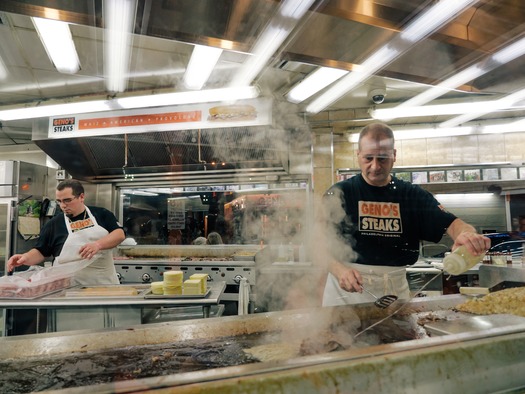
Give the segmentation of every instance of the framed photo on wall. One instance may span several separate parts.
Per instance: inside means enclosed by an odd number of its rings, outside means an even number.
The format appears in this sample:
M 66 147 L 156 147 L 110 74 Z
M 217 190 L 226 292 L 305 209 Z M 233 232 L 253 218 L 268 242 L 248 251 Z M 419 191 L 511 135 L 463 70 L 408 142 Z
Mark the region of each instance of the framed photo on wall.
M 412 183 L 417 184 L 423 184 L 428 183 L 428 175 L 427 171 L 420 171 L 416 172 L 412 172 Z
M 447 182 L 460 182 L 464 181 L 463 170 L 448 170 L 447 173 Z
M 430 171 L 429 174 L 429 179 L 430 183 L 434 183 L 445 182 L 445 171 Z
M 468 169 L 464 171 L 465 182 L 466 181 L 477 181 L 481 180 L 481 176 L 480 169 Z

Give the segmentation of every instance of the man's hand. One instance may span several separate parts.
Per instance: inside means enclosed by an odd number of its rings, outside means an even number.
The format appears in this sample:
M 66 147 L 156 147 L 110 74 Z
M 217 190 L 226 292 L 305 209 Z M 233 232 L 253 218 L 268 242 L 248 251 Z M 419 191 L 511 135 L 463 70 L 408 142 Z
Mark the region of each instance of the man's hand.
M 14 268 L 24 265 L 28 265 L 26 256 L 23 254 L 15 254 L 9 258 L 7 265 L 7 271 L 9 272 L 13 271 Z
M 79 249 L 79 253 L 82 258 L 85 259 L 90 259 L 103 248 L 101 246 L 98 242 L 92 242 L 83 246 Z
M 331 266 L 330 271 L 338 280 L 339 286 L 344 290 L 350 292 L 362 292 L 362 287 L 363 281 L 360 273 L 356 270 L 349 268 L 338 262 L 333 262 Z
M 491 243 L 490 239 L 480 234 L 472 232 L 462 232 L 455 240 L 452 250 L 454 250 L 459 246 L 463 245 L 474 255 L 480 255 L 484 253 L 491 247 Z

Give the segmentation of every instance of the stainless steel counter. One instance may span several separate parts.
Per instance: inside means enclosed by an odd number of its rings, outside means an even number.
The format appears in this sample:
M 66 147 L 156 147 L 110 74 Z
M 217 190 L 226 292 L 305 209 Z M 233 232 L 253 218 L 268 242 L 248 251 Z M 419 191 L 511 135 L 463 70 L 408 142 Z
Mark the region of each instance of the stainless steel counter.
M 501 266 L 484 264 L 480 266 L 479 273 L 479 285 L 482 287 L 491 287 L 503 281 L 524 282 L 525 284 L 525 267 L 521 262 L 516 264 L 509 264 Z
M 217 281 L 209 285 L 210 293 L 204 298 L 149 298 L 141 293 L 135 296 L 109 296 L 105 297 L 97 296 L 77 296 L 71 297 L 67 295 L 69 288 L 37 299 L 0 299 L 0 308 L 5 316 L 12 315 L 7 311 L 18 310 L 26 310 L 33 315 L 33 320 L 37 322 L 45 321 L 45 332 L 71 331 L 72 330 L 110 328 L 149 323 L 153 315 L 156 320 L 160 315 L 165 319 L 168 311 L 173 319 L 178 319 L 177 312 L 185 310 L 178 315 L 188 315 L 188 310 L 193 306 L 195 315 L 201 309 L 200 317 L 208 318 L 212 315 L 211 310 L 212 306 L 218 306 L 226 286 L 225 281 Z M 3 332 L 8 336 L 10 331 L 5 326 Z M 137 287 L 150 285 L 137 285 Z M 41 327 L 39 322 L 36 327 Z
M 0 299 L 0 308 L 5 309 L 17 309 L 28 308 L 33 309 L 37 308 L 48 309 L 71 308 L 99 306 L 163 307 L 192 306 L 208 306 L 218 304 L 225 289 L 226 283 L 222 281 L 220 282 L 214 282 L 209 285 L 210 292 L 208 296 L 204 298 L 146 298 L 143 296 L 114 296 L 102 297 L 98 296 L 88 297 L 66 297 L 67 289 L 36 299 Z

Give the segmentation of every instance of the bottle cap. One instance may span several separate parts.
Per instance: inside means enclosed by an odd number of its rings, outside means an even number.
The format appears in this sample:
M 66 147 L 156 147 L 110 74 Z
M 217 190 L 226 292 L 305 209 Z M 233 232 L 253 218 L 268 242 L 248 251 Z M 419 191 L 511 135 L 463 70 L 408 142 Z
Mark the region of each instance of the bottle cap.
M 458 254 L 453 253 L 446 256 L 443 261 L 443 266 L 445 271 L 450 274 L 454 275 L 458 275 L 464 272 L 468 269 L 467 265 L 464 259 Z

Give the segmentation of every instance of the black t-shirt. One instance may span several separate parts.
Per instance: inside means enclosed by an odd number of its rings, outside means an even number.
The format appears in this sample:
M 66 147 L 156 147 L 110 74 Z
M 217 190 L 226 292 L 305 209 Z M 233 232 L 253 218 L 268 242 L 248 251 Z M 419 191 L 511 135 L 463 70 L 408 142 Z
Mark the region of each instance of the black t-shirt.
M 369 185 L 360 174 L 351 178 L 333 185 L 324 196 L 324 205 L 331 205 L 328 221 L 335 229 L 338 238 L 351 245 L 358 255 L 356 261 L 347 261 L 361 264 L 391 266 L 405 266 L 415 262 L 419 254 L 419 240 L 438 242 L 456 217 L 442 207 L 432 194 L 417 186 L 393 177 L 388 186 L 378 187 Z M 342 207 L 345 213 L 338 213 L 334 210 L 334 206 Z M 334 257 L 344 261 L 344 257 L 338 256 L 335 252 Z
M 68 236 L 68 231 L 64 219 L 64 215 L 61 213 L 53 217 L 43 228 L 36 244 L 35 247 L 45 257 L 53 256 L 54 257 L 59 256 L 63 246 Z M 106 229 L 109 233 L 122 227 L 118 222 L 116 218 L 112 212 L 102 207 L 93 207 L 89 206 L 91 213 L 95 218 L 98 224 L 102 227 Z M 84 212 L 75 217 L 71 218 L 72 223 L 73 222 L 84 219 Z

